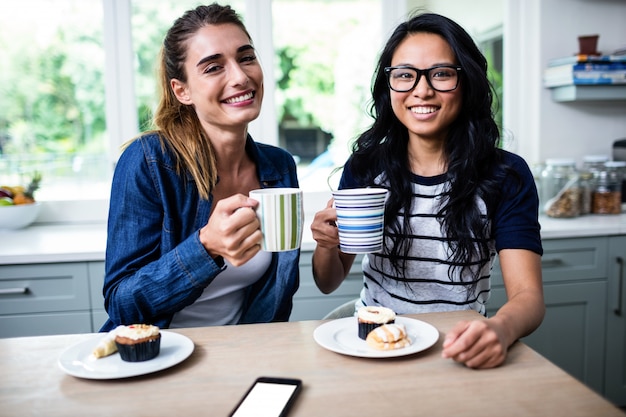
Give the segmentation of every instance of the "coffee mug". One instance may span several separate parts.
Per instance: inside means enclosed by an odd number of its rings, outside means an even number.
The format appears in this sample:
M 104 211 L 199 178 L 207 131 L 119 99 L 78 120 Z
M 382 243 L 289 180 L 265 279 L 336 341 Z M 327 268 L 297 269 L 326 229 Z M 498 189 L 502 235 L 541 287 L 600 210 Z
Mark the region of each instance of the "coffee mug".
M 339 236 L 340 250 L 345 253 L 374 253 L 382 250 L 383 242 L 384 216 L 385 204 L 388 193 L 387 189 L 377 188 L 359 188 L 333 191 L 334 206 L 337 213 L 337 224 Z
M 272 252 L 290 251 L 299 248 L 301 244 L 304 221 L 302 191 L 297 188 L 265 188 L 250 191 L 249 197 L 259 202 L 256 213 L 260 223 L 263 236 L 262 243 L 262 250 Z

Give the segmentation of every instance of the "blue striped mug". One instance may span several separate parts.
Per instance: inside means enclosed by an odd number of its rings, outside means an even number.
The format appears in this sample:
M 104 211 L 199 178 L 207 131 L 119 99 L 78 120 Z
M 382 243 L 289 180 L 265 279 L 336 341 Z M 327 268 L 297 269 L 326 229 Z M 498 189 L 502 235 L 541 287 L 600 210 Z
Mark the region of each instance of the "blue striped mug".
M 332 191 L 337 217 L 337 223 L 339 238 L 340 250 L 345 253 L 372 253 L 381 252 L 383 245 L 383 238 L 385 205 L 388 194 L 388 190 L 381 188 L 360 188 L 356 189 L 345 189 Z

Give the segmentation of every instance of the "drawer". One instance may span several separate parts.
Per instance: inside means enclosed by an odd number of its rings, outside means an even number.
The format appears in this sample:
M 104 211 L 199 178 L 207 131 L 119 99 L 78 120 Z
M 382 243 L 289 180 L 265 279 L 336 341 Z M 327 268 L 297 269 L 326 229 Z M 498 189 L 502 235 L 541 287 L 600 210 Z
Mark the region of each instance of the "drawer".
M 13 337 L 21 337 L 51 335 L 63 334 L 86 333 L 92 332 L 91 320 L 91 316 L 89 312 L 79 312 L 75 313 L 55 313 L 37 314 L 0 316 L 0 338 Z
M 91 308 L 96 311 L 100 310 L 104 311 L 104 302 L 103 289 L 105 270 L 105 266 L 104 262 L 88 262 L 90 293 L 90 298 Z
M 88 262 L 89 273 L 90 295 L 91 310 L 92 316 L 91 315 L 92 331 L 97 333 L 103 325 L 108 320 L 108 315 L 104 308 L 104 304 L 103 287 L 105 271 L 105 266 L 104 262 Z
M 310 271 L 312 266 L 312 262 L 313 252 L 311 251 L 302 251 L 301 254 L 299 263 L 301 270 L 304 268 Z M 356 256 L 351 269 L 350 273 L 355 273 L 361 271 L 361 267 L 362 261 L 364 255 L 360 254 Z
M 356 298 L 356 296 L 346 296 L 324 295 L 323 297 L 294 299 L 294 306 L 289 321 L 319 320 L 323 319 L 326 315 L 337 307 L 347 302 Z
M 597 238 L 563 239 L 552 239 L 543 241 L 544 253 L 541 263 L 544 282 L 554 282 L 575 280 L 596 279 L 606 279 L 607 275 L 608 240 L 602 236 Z
M 0 315 L 85 310 L 90 310 L 88 276 L 87 265 L 83 263 L 65 263 L 61 264 L 11 265 L 0 267 Z
M 542 241 L 544 252 L 541 260 L 543 283 L 602 279 L 606 279 L 608 274 L 607 266 L 608 248 L 608 241 L 606 237 L 588 238 L 548 239 Z M 492 286 L 498 287 L 503 285 L 501 273 L 498 259 L 496 259 L 492 273 Z
M 91 316 L 92 331 L 95 332 L 99 332 L 102 327 L 108 319 L 109 318 L 107 312 L 104 310 L 95 310 L 97 311 L 92 311 Z
M 294 297 L 295 298 L 326 297 L 334 296 L 358 298 L 362 287 L 362 279 L 361 264 L 363 255 L 358 255 L 355 260 L 348 275 L 339 287 L 335 291 L 330 294 L 325 294 L 320 291 L 314 281 L 312 270 L 312 264 L 311 262 L 312 252 L 306 252 L 301 256 L 300 263 L 300 287 Z
M 289 321 L 312 320 L 322 319 L 328 313 L 340 305 L 348 301 L 356 299 L 359 295 L 362 287 L 362 280 L 361 263 L 364 255 L 358 255 L 355 259 L 350 272 L 346 278 L 336 290 L 330 294 L 324 294 L 317 287 L 314 281 L 312 271 L 312 252 L 309 251 L 301 253 L 300 264 L 300 287 L 295 295 L 293 301 L 294 305 Z

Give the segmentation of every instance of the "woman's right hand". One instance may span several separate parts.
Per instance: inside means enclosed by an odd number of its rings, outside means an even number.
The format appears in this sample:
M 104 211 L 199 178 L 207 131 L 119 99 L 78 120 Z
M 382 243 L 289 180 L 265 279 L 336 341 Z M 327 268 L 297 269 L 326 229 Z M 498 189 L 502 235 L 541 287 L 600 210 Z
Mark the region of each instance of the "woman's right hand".
M 338 230 L 336 225 L 337 217 L 336 209 L 333 206 L 333 199 L 331 198 L 324 209 L 316 213 L 313 221 L 311 225 L 312 237 L 317 242 L 317 246 L 327 249 L 336 249 L 339 245 L 339 239 Z
M 200 229 L 199 237 L 202 244 L 212 257 L 221 256 L 235 266 L 243 265 L 261 250 L 262 233 L 260 229 L 260 223 L 256 216 L 255 209 L 259 202 L 242 194 L 237 194 L 218 201 L 205 226 Z

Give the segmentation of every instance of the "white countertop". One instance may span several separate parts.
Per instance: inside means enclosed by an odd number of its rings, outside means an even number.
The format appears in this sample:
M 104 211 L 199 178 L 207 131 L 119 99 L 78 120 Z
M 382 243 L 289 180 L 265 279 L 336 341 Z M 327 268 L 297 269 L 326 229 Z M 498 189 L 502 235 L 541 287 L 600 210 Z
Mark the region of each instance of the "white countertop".
M 0 265 L 42 263 L 94 261 L 103 261 L 105 257 L 106 237 L 106 223 L 87 223 L 85 224 L 37 224 L 21 230 L 0 230 Z M 541 216 L 540 220 L 542 227 L 542 238 L 547 239 L 600 236 L 626 235 L 626 214 L 619 215 L 587 215 L 569 219 L 558 219 Z M 313 250 L 315 246 L 308 223 L 304 230 L 302 250 L 307 251 Z
M 553 218 L 545 216 L 540 216 L 541 232 L 542 239 L 549 239 L 579 237 L 603 236 L 626 235 L 626 212 L 619 215 L 585 215 L 574 218 Z
M 103 261 L 105 257 L 106 239 L 106 223 L 89 223 L 87 224 L 62 224 L 40 225 L 36 224 L 26 228 L 17 230 L 0 230 L 0 264 L 20 264 L 88 261 Z

